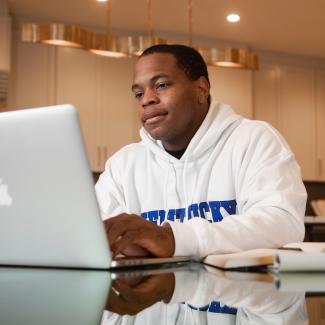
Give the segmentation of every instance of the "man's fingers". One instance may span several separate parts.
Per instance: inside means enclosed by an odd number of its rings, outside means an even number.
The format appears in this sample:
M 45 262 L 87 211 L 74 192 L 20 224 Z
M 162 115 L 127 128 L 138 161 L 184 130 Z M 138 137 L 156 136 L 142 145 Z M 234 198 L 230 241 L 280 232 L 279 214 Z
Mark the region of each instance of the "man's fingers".
M 124 235 L 124 234 L 127 230 L 123 225 L 123 221 L 121 222 L 118 221 L 110 225 L 110 227 L 108 231 L 107 229 L 107 234 L 108 240 L 111 246 L 116 242 L 119 237 Z
M 134 215 L 122 214 L 121 215 L 109 219 L 104 221 L 107 235 L 109 243 L 112 245 L 119 237 L 124 235 L 126 233 L 131 230 L 140 230 L 144 225 L 144 220 L 138 216 Z
M 127 255 L 136 256 L 135 250 L 136 245 L 143 250 L 138 249 L 141 256 L 146 255 L 146 252 L 160 257 L 171 256 L 173 255 L 175 246 L 173 233 L 170 227 L 163 227 L 155 225 L 140 217 L 135 215 L 123 214 L 105 221 L 105 225 L 109 243 L 114 256 L 125 251 Z
M 134 230 L 129 230 L 125 232 L 124 232 L 123 236 L 117 241 L 112 244 L 111 248 L 114 257 L 120 253 L 125 249 L 136 241 L 138 233 L 138 231 Z
M 122 222 L 130 217 L 131 216 L 126 214 L 122 214 L 114 217 L 110 217 L 109 219 L 104 220 L 104 223 L 105 227 L 107 233 L 115 223 L 119 223 Z
M 127 231 L 137 229 L 138 225 L 134 217 L 126 215 L 122 215 L 117 217 L 112 218 L 113 220 L 109 219 L 107 222 L 105 221 L 106 232 L 108 237 L 109 243 L 112 245 L 119 237 L 124 235 Z

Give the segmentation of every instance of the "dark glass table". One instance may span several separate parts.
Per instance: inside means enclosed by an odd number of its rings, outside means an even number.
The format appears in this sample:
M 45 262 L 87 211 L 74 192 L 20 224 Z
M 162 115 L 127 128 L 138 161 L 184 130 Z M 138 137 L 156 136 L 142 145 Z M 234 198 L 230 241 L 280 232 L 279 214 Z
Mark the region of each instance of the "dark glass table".
M 170 265 L 152 269 L 148 268 L 115 272 L 101 271 L 20 268 L 0 268 L 0 325 L 52 325 L 134 324 L 309 324 L 322 324 L 325 320 L 325 273 L 317 273 L 305 274 L 301 273 L 283 274 L 236 272 L 225 272 L 197 263 Z

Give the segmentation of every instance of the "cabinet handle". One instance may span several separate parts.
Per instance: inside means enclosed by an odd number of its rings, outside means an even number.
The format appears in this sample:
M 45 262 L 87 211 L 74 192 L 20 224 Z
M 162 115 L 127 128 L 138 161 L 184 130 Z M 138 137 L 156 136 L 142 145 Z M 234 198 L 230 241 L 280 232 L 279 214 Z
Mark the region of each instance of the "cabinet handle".
M 318 159 L 318 171 L 320 176 L 322 176 L 322 172 L 323 174 L 322 169 L 322 159 Z
M 108 149 L 106 145 L 105 145 L 103 149 L 104 149 L 104 163 L 105 163 L 108 157 Z
M 101 165 L 101 146 L 98 145 L 97 148 L 97 166 L 100 171 Z

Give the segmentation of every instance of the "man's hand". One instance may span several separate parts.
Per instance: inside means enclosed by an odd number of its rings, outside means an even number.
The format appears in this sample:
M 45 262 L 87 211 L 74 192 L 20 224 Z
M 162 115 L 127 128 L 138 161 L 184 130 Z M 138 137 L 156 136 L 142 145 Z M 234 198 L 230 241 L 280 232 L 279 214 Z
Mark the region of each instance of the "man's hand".
M 173 232 L 170 226 L 158 226 L 136 215 L 122 214 L 120 215 L 104 221 L 104 222 L 113 257 L 121 253 L 127 256 L 152 255 L 159 257 L 168 257 L 173 256 L 175 247 Z

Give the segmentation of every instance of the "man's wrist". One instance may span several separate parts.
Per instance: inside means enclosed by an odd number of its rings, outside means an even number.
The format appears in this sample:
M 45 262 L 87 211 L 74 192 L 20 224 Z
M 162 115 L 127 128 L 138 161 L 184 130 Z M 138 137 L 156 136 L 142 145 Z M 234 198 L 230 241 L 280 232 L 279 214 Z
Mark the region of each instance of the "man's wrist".
M 168 246 L 167 251 L 167 257 L 171 257 L 174 255 L 175 249 L 175 240 L 174 235 L 172 229 L 168 223 L 165 223 L 162 227 L 167 236 L 167 242 Z

